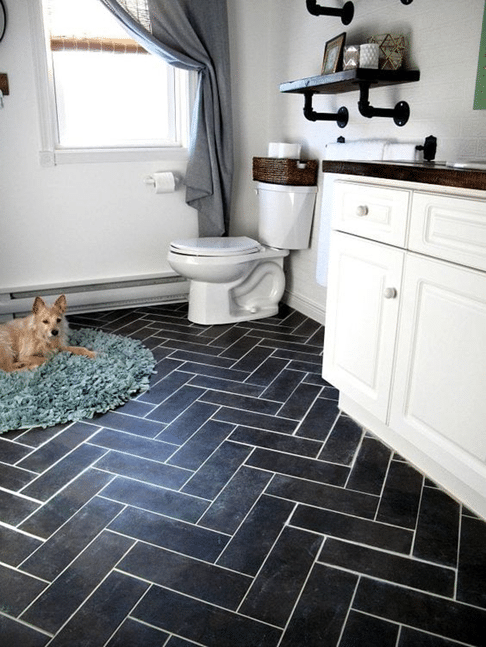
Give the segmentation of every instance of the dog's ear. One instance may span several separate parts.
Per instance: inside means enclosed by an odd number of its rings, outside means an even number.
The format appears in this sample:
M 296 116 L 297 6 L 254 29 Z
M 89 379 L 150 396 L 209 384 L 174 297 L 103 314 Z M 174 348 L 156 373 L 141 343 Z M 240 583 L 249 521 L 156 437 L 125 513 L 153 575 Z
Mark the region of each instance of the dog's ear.
M 45 303 L 41 297 L 36 297 L 33 304 L 32 312 L 35 314 L 39 313 L 41 309 L 46 308 L 46 304 Z
M 66 296 L 63 294 L 58 297 L 59 298 L 55 301 L 54 305 L 59 309 L 61 313 L 64 313 L 66 309 L 67 305 Z

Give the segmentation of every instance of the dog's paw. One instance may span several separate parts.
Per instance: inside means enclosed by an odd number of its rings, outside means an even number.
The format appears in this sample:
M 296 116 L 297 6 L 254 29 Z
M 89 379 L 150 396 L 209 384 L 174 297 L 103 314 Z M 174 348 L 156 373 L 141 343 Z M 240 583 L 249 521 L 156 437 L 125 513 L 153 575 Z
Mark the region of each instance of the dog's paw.
M 96 358 L 97 355 L 96 352 L 86 349 L 86 356 L 92 359 Z

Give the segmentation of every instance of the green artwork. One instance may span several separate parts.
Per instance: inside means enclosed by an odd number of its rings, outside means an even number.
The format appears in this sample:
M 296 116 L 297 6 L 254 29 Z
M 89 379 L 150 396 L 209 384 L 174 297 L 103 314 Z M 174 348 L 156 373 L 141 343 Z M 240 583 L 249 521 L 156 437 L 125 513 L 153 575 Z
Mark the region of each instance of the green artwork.
M 479 54 L 478 59 L 478 63 L 476 85 L 473 109 L 474 107 L 475 110 L 486 109 L 486 6 L 483 17 L 482 30 Z

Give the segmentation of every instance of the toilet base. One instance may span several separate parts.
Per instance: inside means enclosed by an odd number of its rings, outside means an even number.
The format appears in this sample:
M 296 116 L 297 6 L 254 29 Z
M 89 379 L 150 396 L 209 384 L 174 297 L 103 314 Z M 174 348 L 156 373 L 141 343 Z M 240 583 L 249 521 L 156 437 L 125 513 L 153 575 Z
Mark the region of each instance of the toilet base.
M 241 321 L 247 321 L 274 316 L 278 313 L 279 302 L 283 295 L 285 287 L 285 277 L 283 269 L 283 255 L 270 261 L 264 261 L 257 264 L 243 280 L 239 279 L 229 283 L 216 283 L 191 280 L 190 284 L 188 317 L 190 321 L 204 325 L 212 325 L 233 323 Z
M 247 321 L 274 316 L 279 313 L 279 304 L 267 304 L 250 308 L 239 307 L 229 300 L 228 285 L 190 281 L 188 320 L 199 325 L 217 325 L 233 323 L 240 321 Z M 238 280 L 235 285 L 239 284 Z

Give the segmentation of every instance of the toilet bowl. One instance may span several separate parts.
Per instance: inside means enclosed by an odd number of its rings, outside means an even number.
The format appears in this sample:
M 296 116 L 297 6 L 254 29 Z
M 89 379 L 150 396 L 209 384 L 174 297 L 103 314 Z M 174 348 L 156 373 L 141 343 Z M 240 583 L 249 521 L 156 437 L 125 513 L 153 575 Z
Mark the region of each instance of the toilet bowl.
M 169 249 L 168 262 L 175 271 L 190 280 L 188 318 L 195 323 L 208 325 L 234 322 L 272 316 L 278 313 L 278 305 L 285 288 L 285 278 L 283 270 L 283 258 L 288 255 L 288 250 L 280 250 L 262 246 L 256 241 L 247 237 L 230 237 L 228 238 L 209 238 L 178 240 L 172 242 Z
M 276 315 L 285 289 L 284 260 L 290 249 L 302 249 L 308 246 L 315 197 L 316 187 L 298 187 L 258 183 L 259 207 L 259 237 L 264 244 L 246 236 L 197 238 L 172 241 L 169 248 L 168 262 L 176 272 L 190 281 L 188 318 L 192 322 L 205 325 L 221 324 L 252 320 Z

